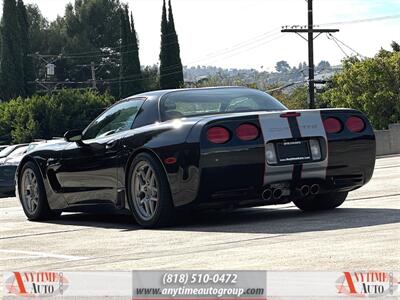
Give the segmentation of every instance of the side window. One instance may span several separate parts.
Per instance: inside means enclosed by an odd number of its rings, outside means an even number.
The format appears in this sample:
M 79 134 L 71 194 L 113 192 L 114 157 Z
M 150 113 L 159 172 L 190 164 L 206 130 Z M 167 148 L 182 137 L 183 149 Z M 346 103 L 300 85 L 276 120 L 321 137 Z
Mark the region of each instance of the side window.
M 130 129 L 144 101 L 142 98 L 138 99 L 129 100 L 122 102 L 113 106 L 107 110 L 91 123 L 88 128 L 84 131 L 83 136 L 84 140 L 97 138 L 106 136 L 115 133 L 128 130 Z

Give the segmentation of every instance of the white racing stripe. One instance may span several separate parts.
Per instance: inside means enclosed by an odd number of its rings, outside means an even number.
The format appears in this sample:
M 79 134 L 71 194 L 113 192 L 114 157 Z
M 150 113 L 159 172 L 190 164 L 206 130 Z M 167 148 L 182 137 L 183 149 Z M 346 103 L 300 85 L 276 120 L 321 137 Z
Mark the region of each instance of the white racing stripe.
M 274 140 L 285 139 L 289 139 L 293 138 L 288 119 L 280 117 L 280 113 L 269 113 L 259 115 L 259 119 L 265 143 Z M 299 127 L 300 133 L 302 137 L 322 137 L 327 144 L 327 139 L 326 134 L 319 110 L 315 110 L 311 111 L 298 111 L 302 115 L 296 118 Z M 271 166 L 266 163 L 264 177 L 264 185 L 275 183 L 287 182 L 292 180 L 293 172 L 293 165 L 279 166 Z M 324 161 L 307 163 L 303 164 L 301 179 L 308 179 L 312 178 L 325 180 L 328 161 L 328 154 Z M 328 149 L 326 143 L 324 148 Z
M 323 123 L 321 118 L 321 114 L 319 110 L 313 111 L 301 111 L 301 117 L 298 117 L 297 120 L 299 127 L 300 132 L 302 137 L 322 137 L 325 142 L 325 149 L 328 149 L 327 144 L 327 138 Z M 312 163 L 307 163 L 303 164 L 302 172 L 301 177 L 303 179 L 316 178 L 325 180 L 328 163 L 328 153 L 324 161 Z
M 263 114 L 259 116 L 260 124 L 264 139 L 265 144 L 272 140 L 283 139 L 288 139 L 292 138 L 291 132 L 287 118 L 281 118 L 279 113 L 271 113 L 267 114 Z M 264 185 L 267 185 L 272 183 L 290 181 L 292 178 L 293 169 L 293 165 L 277 166 L 271 166 L 265 163 Z M 265 158 L 265 162 L 268 161 Z

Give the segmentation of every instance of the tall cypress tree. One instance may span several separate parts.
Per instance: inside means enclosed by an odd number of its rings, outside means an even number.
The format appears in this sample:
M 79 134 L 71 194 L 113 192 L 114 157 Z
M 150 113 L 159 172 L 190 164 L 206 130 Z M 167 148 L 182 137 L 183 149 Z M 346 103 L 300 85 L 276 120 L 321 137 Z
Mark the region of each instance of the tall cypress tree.
M 18 0 L 17 4 L 18 16 L 18 21 L 20 28 L 20 35 L 23 46 L 22 48 L 23 62 L 24 79 L 25 83 L 24 89 L 27 95 L 29 96 L 33 94 L 35 90 L 33 84 L 30 84 L 27 82 L 35 80 L 35 74 L 33 61 L 32 57 L 27 56 L 31 52 L 29 29 L 29 25 L 27 13 L 26 8 L 22 0 Z
M 172 10 L 171 1 L 169 0 L 168 18 L 167 20 L 166 4 L 164 0 L 163 5 L 161 28 L 161 40 L 160 63 L 160 85 L 161 89 L 178 88 L 182 87 L 183 83 L 183 70 L 180 55 L 180 50 L 177 33 L 176 32 Z
M 3 99 L 8 100 L 25 94 L 24 85 L 23 59 L 22 44 L 18 19 L 18 12 L 15 0 L 4 0 L 3 5 L 2 32 L 1 39 L 2 39 L 1 46 L 1 73 L 2 95 Z
M 169 47 L 168 30 L 168 24 L 165 0 L 163 0 L 162 16 L 161 25 L 161 38 L 160 61 L 160 85 L 161 89 L 165 89 L 171 87 L 170 81 L 168 76 L 169 72 L 170 63 L 169 60 L 169 50 L 168 45 Z
M 120 76 L 120 97 L 122 98 L 139 93 L 143 91 L 142 84 L 142 76 L 139 55 L 139 49 L 137 37 L 134 25 L 133 17 L 131 14 L 131 20 L 129 17 L 128 7 L 126 5 L 121 11 L 121 53 Z
M 170 74 L 171 78 L 171 83 L 174 87 L 178 88 L 182 87 L 184 82 L 183 73 L 183 69 L 180 54 L 180 48 L 178 38 L 175 27 L 174 20 L 171 3 L 171 0 L 169 0 L 168 24 L 168 29 L 170 56 L 171 70 Z

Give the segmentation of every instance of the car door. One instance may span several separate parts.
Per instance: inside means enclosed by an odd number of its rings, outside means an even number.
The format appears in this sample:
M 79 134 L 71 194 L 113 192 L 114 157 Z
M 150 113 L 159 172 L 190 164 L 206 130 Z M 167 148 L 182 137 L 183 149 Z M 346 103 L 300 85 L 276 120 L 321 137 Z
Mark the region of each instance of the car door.
M 62 193 L 69 205 L 108 203 L 117 202 L 117 171 L 119 156 L 123 148 L 122 139 L 127 130 L 131 129 L 133 122 L 145 99 L 138 98 L 124 101 L 113 106 L 102 114 L 85 129 L 82 135 L 82 143 L 69 143 L 63 151 L 60 166 L 57 171 L 57 178 L 60 184 Z

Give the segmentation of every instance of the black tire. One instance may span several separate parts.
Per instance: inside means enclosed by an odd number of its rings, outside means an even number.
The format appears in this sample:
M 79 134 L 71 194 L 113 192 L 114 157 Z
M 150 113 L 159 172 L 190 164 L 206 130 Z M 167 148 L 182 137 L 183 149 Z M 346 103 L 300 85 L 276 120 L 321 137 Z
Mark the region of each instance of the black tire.
M 168 180 L 164 170 L 159 161 L 151 155 L 147 153 L 139 153 L 133 160 L 130 166 L 127 187 L 128 200 L 130 209 L 134 217 L 138 224 L 145 228 L 156 228 L 165 227 L 171 225 L 176 216 L 176 212 L 173 204 Z M 141 214 L 137 202 L 133 198 L 133 193 L 132 189 L 133 185 L 133 181 L 138 179 L 133 179 L 134 171 L 138 165 L 145 163 L 150 165 L 154 171 L 155 178 L 157 183 L 157 195 L 158 199 L 157 204 L 154 210 L 154 215 L 149 219 L 145 219 Z
M 31 161 L 27 161 L 21 169 L 18 180 L 19 197 L 25 214 L 28 220 L 33 221 L 40 221 L 52 219 L 57 218 L 61 215 L 62 211 L 60 210 L 51 210 L 49 206 L 43 181 L 41 174 L 36 164 Z M 27 204 L 24 200 L 24 198 L 21 184 L 22 182 L 22 177 L 26 170 L 30 169 L 35 176 L 37 180 L 38 188 L 38 201 L 36 209 L 32 212 L 28 209 Z
M 348 192 L 333 192 L 326 194 L 322 194 L 314 196 L 310 196 L 299 199 L 293 201 L 296 206 L 300 209 L 304 211 L 312 211 L 327 210 L 331 210 L 336 208 L 343 204 L 347 197 Z

